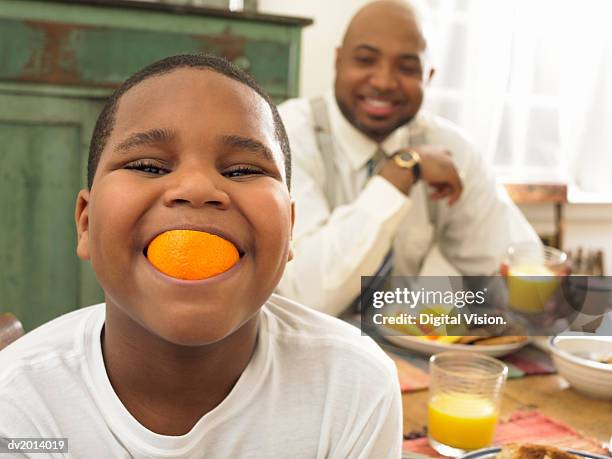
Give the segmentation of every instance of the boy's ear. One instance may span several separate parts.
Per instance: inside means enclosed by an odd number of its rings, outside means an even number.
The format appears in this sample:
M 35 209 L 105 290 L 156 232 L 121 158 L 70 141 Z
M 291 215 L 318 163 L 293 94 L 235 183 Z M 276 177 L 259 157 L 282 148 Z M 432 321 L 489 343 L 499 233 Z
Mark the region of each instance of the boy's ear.
M 294 255 L 291 241 L 292 241 L 293 236 L 293 232 L 295 215 L 295 203 L 292 199 L 291 204 L 291 217 L 290 238 L 290 242 L 287 261 L 291 261 L 294 257 Z
M 89 190 L 83 189 L 78 193 L 75 208 L 75 219 L 77 234 L 77 244 L 76 251 L 79 258 L 86 260 L 90 260 L 89 245 L 89 224 L 88 209 L 90 197 Z

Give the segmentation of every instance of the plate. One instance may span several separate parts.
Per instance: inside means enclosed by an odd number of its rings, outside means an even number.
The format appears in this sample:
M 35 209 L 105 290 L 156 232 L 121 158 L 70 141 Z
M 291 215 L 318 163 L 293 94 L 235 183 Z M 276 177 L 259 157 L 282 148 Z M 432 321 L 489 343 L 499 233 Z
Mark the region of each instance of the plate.
M 501 447 L 493 447 L 491 448 L 487 448 L 471 452 L 459 457 L 458 459 L 494 459 L 499 452 L 501 451 Z M 604 456 L 593 453 L 582 452 L 569 449 L 566 449 L 567 452 L 575 455 L 582 458 L 597 459 L 609 459 L 609 457 Z
M 442 343 L 411 336 L 401 335 L 385 334 L 384 337 L 390 342 L 400 347 L 418 352 L 427 355 L 432 355 L 440 352 L 449 351 L 467 351 L 479 353 L 495 357 L 499 357 L 511 354 L 529 343 L 529 339 L 516 343 L 493 345 L 474 345 L 462 344 Z

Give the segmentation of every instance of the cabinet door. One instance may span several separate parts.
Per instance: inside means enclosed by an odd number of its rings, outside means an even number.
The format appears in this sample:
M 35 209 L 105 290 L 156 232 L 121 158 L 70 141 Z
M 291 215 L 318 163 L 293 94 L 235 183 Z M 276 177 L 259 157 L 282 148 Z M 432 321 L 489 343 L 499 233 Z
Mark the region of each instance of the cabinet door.
M 64 313 L 84 305 L 104 300 L 89 265 L 80 261 L 75 255 L 76 237 L 74 218 L 75 198 L 83 182 L 87 147 L 91 130 L 100 106 L 100 102 L 56 97 L 39 97 L 0 93 L 0 311 L 13 311 L 28 330 Z

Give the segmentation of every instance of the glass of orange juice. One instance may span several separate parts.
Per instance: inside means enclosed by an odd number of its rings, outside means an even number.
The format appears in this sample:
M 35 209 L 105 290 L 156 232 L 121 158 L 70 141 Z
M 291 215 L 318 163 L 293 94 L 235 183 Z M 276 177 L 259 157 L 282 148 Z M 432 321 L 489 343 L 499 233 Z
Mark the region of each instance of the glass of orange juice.
M 444 352 L 432 356 L 430 360 L 430 390 L 428 406 L 428 437 L 430 445 L 442 455 L 456 457 L 468 451 L 486 447 L 492 443 L 498 421 L 501 392 L 507 377 L 508 369 L 506 365 L 497 359 L 482 354 L 471 352 Z
M 567 255 L 561 250 L 545 246 L 536 246 L 529 244 L 511 246 L 508 251 L 507 281 L 508 289 L 508 303 L 513 310 L 527 314 L 537 314 L 543 312 L 547 303 L 560 286 L 560 276 L 566 273 L 566 267 Z

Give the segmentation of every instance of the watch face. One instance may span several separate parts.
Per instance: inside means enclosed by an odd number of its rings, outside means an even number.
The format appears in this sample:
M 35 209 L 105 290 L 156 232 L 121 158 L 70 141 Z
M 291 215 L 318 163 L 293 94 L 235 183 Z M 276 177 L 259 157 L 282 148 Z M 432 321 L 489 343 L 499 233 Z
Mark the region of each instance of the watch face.
M 401 152 L 399 155 L 401 160 L 406 161 L 413 161 L 414 159 L 413 155 L 409 152 Z
M 403 168 L 410 169 L 414 167 L 418 162 L 418 156 L 410 151 L 403 151 L 398 153 L 395 157 L 395 161 L 398 166 Z

